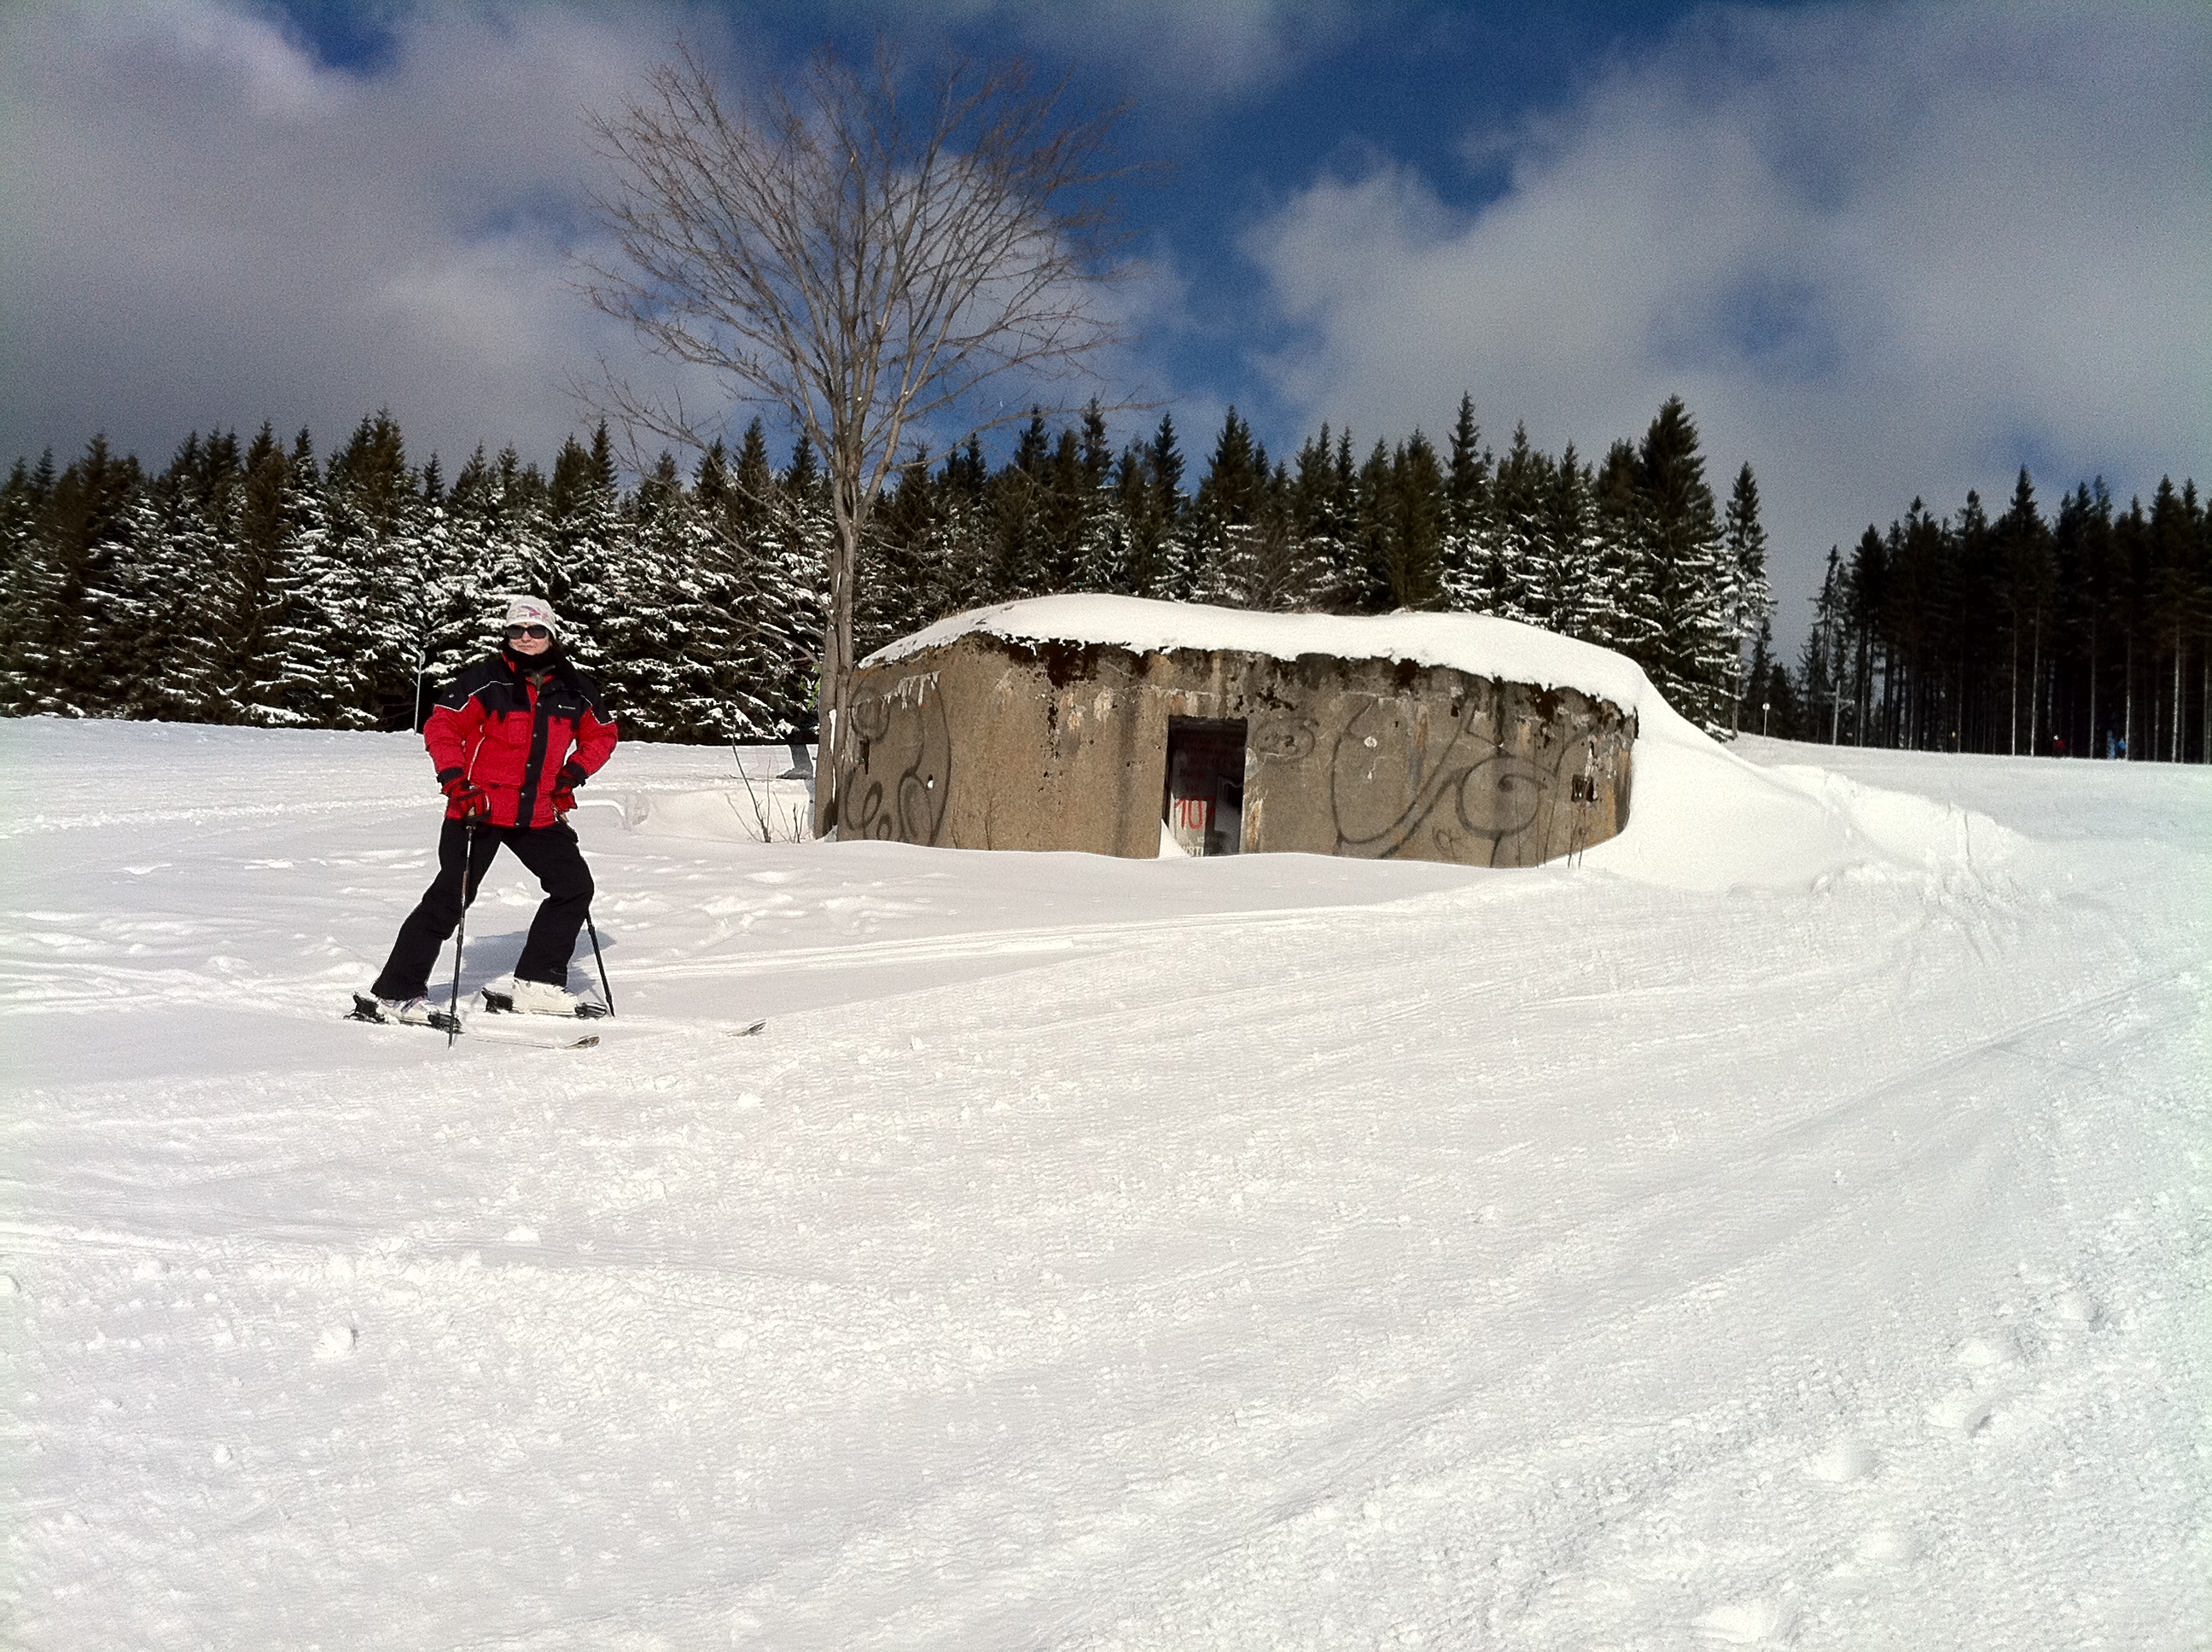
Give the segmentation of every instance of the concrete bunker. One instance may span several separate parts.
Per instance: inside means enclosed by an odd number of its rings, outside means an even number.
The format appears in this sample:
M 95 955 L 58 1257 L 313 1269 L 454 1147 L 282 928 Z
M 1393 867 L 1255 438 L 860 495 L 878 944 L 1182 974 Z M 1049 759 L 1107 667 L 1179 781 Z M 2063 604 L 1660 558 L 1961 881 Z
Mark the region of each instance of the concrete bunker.
M 871 656 L 858 670 L 837 835 L 963 848 L 1081 850 L 1127 857 L 1283 852 L 1531 866 L 1613 837 L 1627 823 L 1638 673 L 1621 657 L 1497 619 L 1447 614 L 1361 617 L 1265 615 L 1114 598 L 1046 598 L 957 616 Z

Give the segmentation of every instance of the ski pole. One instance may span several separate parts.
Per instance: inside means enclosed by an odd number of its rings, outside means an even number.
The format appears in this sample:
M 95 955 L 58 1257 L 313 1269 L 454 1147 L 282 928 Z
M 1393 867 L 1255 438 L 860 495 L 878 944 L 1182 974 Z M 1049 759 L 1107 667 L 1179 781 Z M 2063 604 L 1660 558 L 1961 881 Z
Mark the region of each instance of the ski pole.
M 465 932 L 465 915 L 470 896 L 469 877 L 472 868 L 474 834 L 477 829 L 476 820 L 470 818 L 465 827 L 464 876 L 461 890 L 462 904 L 456 932 L 456 957 L 449 1003 L 448 1045 L 452 1048 L 457 1037 L 459 1028 L 458 1008 Z
M 596 928 L 587 908 L 585 916 L 586 924 L 593 948 L 595 960 L 601 980 L 603 994 L 610 1018 L 615 1016 L 615 1009 Z

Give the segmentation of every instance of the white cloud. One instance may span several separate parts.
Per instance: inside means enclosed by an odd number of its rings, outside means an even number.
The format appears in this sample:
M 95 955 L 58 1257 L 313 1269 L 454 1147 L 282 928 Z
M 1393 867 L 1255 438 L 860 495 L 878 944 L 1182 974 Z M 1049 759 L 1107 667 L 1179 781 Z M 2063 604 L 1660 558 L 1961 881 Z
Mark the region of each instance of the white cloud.
M 876 9 L 905 33 L 922 35 L 947 27 L 995 30 L 1021 46 L 1055 60 L 1109 64 L 1131 82 L 1179 100 L 1201 104 L 1240 97 L 1279 81 L 1360 28 L 1374 24 L 1379 6 L 1344 0 L 939 0 L 924 10 L 891 0 L 876 0 Z
M 1493 440 L 1524 416 L 1539 442 L 1595 450 L 1613 435 L 1638 434 L 1668 393 L 1684 394 L 1705 433 L 1717 486 L 1746 459 L 1759 473 L 1776 549 L 1783 631 L 1794 635 L 1827 546 L 1899 514 L 1915 493 L 1950 509 L 1971 486 L 2003 495 L 2018 465 L 2031 464 L 2047 495 L 2100 471 L 2123 489 L 2207 471 L 2206 385 L 2212 384 L 2212 16 L 2197 9 L 1926 4 L 1713 13 L 1692 21 L 1656 55 L 1607 67 L 1563 111 L 1510 135 L 1472 137 L 1472 160 L 1510 167 L 1504 196 L 1472 216 L 1447 210 L 1425 179 L 1390 167 L 1312 184 L 1255 228 L 1248 245 L 1301 337 L 1270 365 L 1281 390 L 1309 413 L 1376 433 L 1446 422 L 1462 388 L 1474 393 Z
M 614 103 L 668 47 L 673 16 L 631 11 L 617 24 L 565 8 L 443 9 L 408 15 L 390 65 L 364 77 L 327 68 L 262 15 L 210 0 L 89 1 L 18 10 L 0 30 L 0 101 L 10 161 L 0 258 L 0 356 L 11 392 L 0 412 L 0 454 L 76 446 L 98 428 L 158 464 L 189 428 L 309 425 L 327 447 L 367 412 L 388 404 L 416 446 L 457 459 L 479 440 L 546 455 L 580 416 L 562 387 L 579 367 L 630 346 L 568 288 L 570 240 L 593 234 L 580 198 L 592 172 L 582 111 Z

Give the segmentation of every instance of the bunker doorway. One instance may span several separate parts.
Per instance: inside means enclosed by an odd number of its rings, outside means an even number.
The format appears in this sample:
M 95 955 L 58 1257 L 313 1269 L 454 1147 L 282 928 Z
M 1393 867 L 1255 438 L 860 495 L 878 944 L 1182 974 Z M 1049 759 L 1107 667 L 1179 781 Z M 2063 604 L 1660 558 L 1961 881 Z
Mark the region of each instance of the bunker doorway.
M 1232 854 L 1241 852 L 1245 763 L 1246 723 L 1243 720 L 1169 718 L 1164 817 L 1172 837 L 1188 855 L 1199 856 Z

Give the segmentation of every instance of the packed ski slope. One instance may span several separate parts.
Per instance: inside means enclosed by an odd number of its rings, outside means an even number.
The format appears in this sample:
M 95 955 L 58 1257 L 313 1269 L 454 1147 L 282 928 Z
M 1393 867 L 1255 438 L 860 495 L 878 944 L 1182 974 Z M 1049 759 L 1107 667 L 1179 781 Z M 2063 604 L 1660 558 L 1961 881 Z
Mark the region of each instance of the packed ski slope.
M 593 1050 L 542 1049 L 552 1023 L 478 1023 L 463 1040 L 338 1020 L 426 879 L 437 803 L 410 738 L 37 722 L 2 725 L 5 1055 L 0 1637 L 14 1648 L 1037 1648 L 1478 1647 L 2191 1648 L 2212 1643 L 2211 1233 L 2212 775 L 2201 769 L 1855 753 L 1758 743 L 1640 760 L 1636 820 L 1580 865 L 1512 873 L 1278 857 L 1146 863 L 747 840 L 794 799 L 778 751 L 752 753 L 757 814 L 726 750 L 624 748 L 580 813 L 620 1014 Z M 510 965 L 535 896 L 504 861 L 472 919 L 467 981 Z

